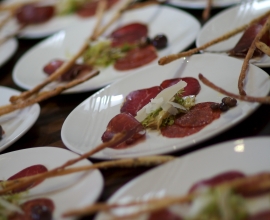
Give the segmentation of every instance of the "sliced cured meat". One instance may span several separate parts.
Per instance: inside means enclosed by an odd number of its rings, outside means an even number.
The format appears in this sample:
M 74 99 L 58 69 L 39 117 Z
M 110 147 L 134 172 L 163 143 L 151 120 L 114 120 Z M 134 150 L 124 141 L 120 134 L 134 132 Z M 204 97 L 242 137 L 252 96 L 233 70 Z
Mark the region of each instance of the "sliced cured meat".
M 49 20 L 54 16 L 55 10 L 53 6 L 41 6 L 34 4 L 27 4 L 18 9 L 16 13 L 16 18 L 18 22 L 25 25 L 34 24 L 39 24 L 45 22 Z
M 62 81 L 68 81 L 78 78 L 86 72 L 89 72 L 94 69 L 90 66 L 85 64 L 74 64 L 70 69 L 70 70 L 65 73 L 61 76 L 59 80 Z M 44 66 L 43 70 L 46 74 L 50 75 L 56 71 L 60 66 L 62 66 L 65 61 L 57 59 L 56 59 L 54 60 L 53 60 Z
M 138 90 L 132 92 L 127 95 L 122 107 L 121 106 L 120 112 L 123 113 L 128 113 L 132 115 L 132 116 L 136 116 L 138 111 L 151 101 L 150 100 L 156 97 L 158 93 L 160 93 L 162 90 L 160 86 L 156 86 L 150 88 Z
M 132 44 L 136 43 L 142 39 L 147 37 L 148 33 L 148 28 L 145 24 L 139 23 L 132 23 L 121 27 L 112 32 L 110 36 L 109 37 L 111 38 L 112 42 L 112 46 L 115 47 L 121 46 L 125 44 Z
M 188 136 L 198 132 L 206 126 L 189 127 L 182 127 L 174 124 L 169 126 L 163 127 L 160 130 L 162 135 L 169 138 L 180 138 Z
M 160 85 L 162 89 L 164 89 L 173 85 L 177 83 L 181 80 L 186 82 L 187 84 L 188 85 L 184 88 L 184 92 L 182 93 L 182 97 L 192 95 L 197 95 L 200 91 L 201 87 L 198 80 L 196 78 L 190 77 L 185 77 L 181 78 L 176 78 L 170 79 L 163 81 Z
M 238 42 L 233 49 L 229 51 L 229 55 L 239 57 L 245 57 L 254 39 L 261 29 L 266 21 L 266 17 L 259 22 L 252 25 L 246 30 Z M 270 37 L 269 32 L 266 32 L 260 40 L 269 46 L 270 46 Z M 254 52 L 253 57 L 256 57 L 261 56 L 264 54 L 258 49 L 257 48 Z
M 212 187 L 217 185 L 220 184 L 237 179 L 245 177 L 245 174 L 239 171 L 228 171 L 214 176 L 208 179 L 202 180 L 196 183 L 190 188 L 189 193 L 195 192 L 197 190 L 203 187 Z
M 98 4 L 98 1 L 89 1 L 91 2 L 87 2 L 83 4 L 83 5 L 78 8 L 76 12 L 79 16 L 84 18 L 94 16 L 96 12 Z M 107 6 L 106 8 L 107 10 L 111 8 L 114 4 L 118 2 L 118 0 L 107 0 Z
M 114 67 L 116 69 L 122 71 L 129 70 L 143 66 L 151 62 L 157 58 L 157 54 L 155 49 L 153 46 L 149 45 L 148 46 L 142 47 L 137 48 L 132 50 L 127 53 L 125 57 L 121 58 L 115 62 Z
M 21 205 L 21 209 L 22 209 L 24 213 L 23 214 L 19 214 L 19 213 L 13 215 L 8 218 L 10 220 L 37 220 L 35 219 L 42 220 L 49 220 L 53 219 L 53 214 L 52 214 L 55 208 L 53 201 L 49 199 L 45 198 L 41 198 L 37 199 L 34 199 L 26 202 Z
M 215 110 L 212 110 L 211 108 L 212 102 L 206 102 L 204 103 L 199 103 L 190 109 L 190 111 L 185 114 L 180 116 L 180 117 L 175 120 L 175 124 L 180 126 L 183 127 L 198 127 L 203 126 L 209 124 L 214 120 L 220 117 L 220 115 L 221 111 L 219 109 Z
M 107 142 L 112 139 L 115 134 L 124 132 L 129 134 L 125 140 L 120 144 L 116 145 L 118 146 L 113 146 L 113 148 L 118 149 L 124 148 L 128 146 L 129 145 L 133 144 L 144 137 L 146 132 L 144 128 L 141 124 L 141 123 L 137 121 L 134 117 L 129 114 L 123 113 L 121 113 L 112 118 L 108 124 L 106 130 L 103 134 L 102 136 L 102 140 L 103 142 Z
M 247 220 L 269 220 L 270 218 L 270 210 L 264 210 L 266 211 L 262 211 L 251 216 L 246 219 Z
M 151 213 L 149 217 L 148 216 L 148 220 L 180 220 L 184 219 L 179 216 L 173 213 L 167 209 L 164 209 Z
M 46 167 L 42 165 L 38 164 L 26 168 L 17 173 L 7 179 L 9 180 L 13 180 L 18 179 L 23 177 L 32 176 L 38 174 L 43 173 L 48 171 Z M 33 183 L 35 184 L 28 185 L 19 189 L 13 192 L 19 192 L 27 190 L 34 187 L 35 186 L 42 182 L 42 180 L 40 181 Z

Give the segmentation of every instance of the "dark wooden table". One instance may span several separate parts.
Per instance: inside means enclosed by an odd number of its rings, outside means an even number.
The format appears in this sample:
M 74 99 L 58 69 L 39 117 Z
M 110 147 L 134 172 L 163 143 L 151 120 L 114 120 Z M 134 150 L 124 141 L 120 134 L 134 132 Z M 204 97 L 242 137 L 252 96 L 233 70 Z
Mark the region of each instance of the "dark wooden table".
M 2 154 L 22 149 L 44 146 L 52 146 L 67 149 L 63 143 L 60 134 L 62 125 L 66 118 L 77 105 L 96 92 L 95 91 L 85 93 L 64 95 L 54 97 L 40 103 L 41 111 L 39 118 L 30 130 L 26 134 L 0 154 Z M 181 150 L 170 155 L 180 156 L 208 146 L 214 144 L 234 139 L 247 137 L 264 136 L 270 136 L 270 105 L 262 105 L 246 119 L 231 129 L 211 139 L 187 149 Z M 154 167 L 144 168 L 137 167 L 135 168 L 128 168 L 101 170 L 105 183 L 104 188 L 99 198 L 99 201 L 105 201 L 118 189 L 129 181 L 146 171 Z M 42 40 L 43 39 L 35 40 L 18 39 L 19 41 L 19 47 L 15 54 L 5 65 L 0 68 L 0 85 L 10 87 L 22 91 L 12 80 L 12 71 L 16 63 L 26 51 Z M 199 19 L 202 24 L 201 18 L 202 10 L 185 10 Z M 223 10 L 221 9 L 216 9 L 212 11 L 212 16 Z M 263 69 L 268 73 L 270 73 L 270 68 Z M 95 164 L 98 160 L 91 159 Z M 92 215 L 86 218 L 88 219 L 92 219 Z

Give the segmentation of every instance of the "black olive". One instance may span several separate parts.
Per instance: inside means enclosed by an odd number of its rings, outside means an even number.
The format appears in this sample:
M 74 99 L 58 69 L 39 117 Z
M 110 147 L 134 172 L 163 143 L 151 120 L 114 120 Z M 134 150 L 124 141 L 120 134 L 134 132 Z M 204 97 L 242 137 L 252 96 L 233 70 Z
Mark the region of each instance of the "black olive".
M 31 210 L 31 219 L 34 220 L 51 220 L 52 218 L 52 214 L 50 210 L 46 206 L 42 205 L 35 205 Z
M 219 106 L 220 110 L 224 112 L 229 110 L 230 107 L 224 103 L 223 102 L 219 104 Z
M 156 36 L 152 39 L 152 45 L 157 49 L 162 49 L 166 47 L 168 42 L 167 37 L 165 35 L 161 34 L 160 34 Z
M 210 107 L 212 110 L 216 110 L 220 109 L 220 104 L 218 103 L 212 103 L 210 106 Z
M 225 97 L 222 99 L 222 103 L 223 103 L 229 106 L 230 107 L 235 107 L 237 103 L 237 100 L 234 98 L 229 97 Z

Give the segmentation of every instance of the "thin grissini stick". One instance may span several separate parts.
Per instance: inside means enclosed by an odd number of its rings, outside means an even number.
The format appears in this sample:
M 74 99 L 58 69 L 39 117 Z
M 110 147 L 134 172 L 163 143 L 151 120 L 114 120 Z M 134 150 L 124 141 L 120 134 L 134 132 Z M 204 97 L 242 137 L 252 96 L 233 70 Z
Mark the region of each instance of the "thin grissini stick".
M 264 43 L 260 41 L 256 42 L 255 43 L 256 47 L 260 50 L 265 54 L 269 56 L 270 56 L 270 47 L 268 46 Z
M 85 51 L 89 48 L 89 43 L 93 40 L 91 39 L 95 39 L 101 35 L 116 19 L 114 18 L 100 31 L 95 31 L 97 32 L 95 36 L 91 35 L 85 42 L 80 49 L 69 61 L 65 63 L 61 66 L 51 75 L 44 81 L 32 89 L 28 91 L 26 91 L 22 93 L 18 96 L 13 96 L 9 99 L 11 103 L 15 103 L 21 99 L 25 99 L 33 95 L 38 92 L 44 87 L 57 79 L 72 67 L 78 58 L 80 58 Z M 120 16 L 128 6 L 126 3 L 125 7 L 122 8 L 117 12 L 115 17 L 119 18 Z M 98 20 L 96 24 L 99 25 L 100 21 Z M 101 9 L 100 11 L 99 9 L 99 13 L 102 13 Z M 130 0 L 128 0 L 129 4 Z M 100 7 L 98 8 L 102 8 L 104 7 Z
M 113 203 L 109 204 L 103 203 L 98 203 L 85 207 L 81 209 L 76 209 L 68 211 L 63 214 L 64 217 L 79 216 L 93 214 L 97 212 L 108 211 L 115 208 L 120 208 L 132 206 L 136 206 L 141 205 L 142 207 L 140 210 L 129 215 L 121 216 L 117 217 L 112 215 L 112 219 L 131 219 L 139 216 L 145 213 L 150 213 L 170 206 L 176 204 L 182 204 L 191 202 L 198 195 L 201 193 L 190 193 L 183 196 L 179 196 L 173 197 L 169 196 L 161 198 L 152 199 L 145 201 L 135 201 L 128 203 L 121 204 L 119 203 Z M 270 173 L 263 173 L 261 174 L 257 174 L 225 182 L 213 187 L 214 188 L 226 188 L 231 189 L 239 193 L 243 192 L 250 193 L 255 193 L 259 191 L 265 191 L 270 189 Z
M 269 15 L 265 23 L 260 31 L 256 36 L 252 43 L 244 60 L 239 77 L 238 83 L 238 87 L 240 95 L 246 95 L 246 93 L 243 88 L 244 86 L 244 81 L 246 77 L 247 72 L 248 70 L 249 62 L 253 55 L 256 48 L 256 42 L 260 41 L 261 37 L 267 32 L 265 31 L 269 31 L 270 27 L 270 15 Z
M 270 104 L 270 96 L 262 97 L 255 97 L 244 95 L 238 95 L 227 91 L 217 86 L 213 83 L 211 82 L 201 74 L 199 74 L 199 79 L 207 86 L 213 89 L 218 92 L 231 97 L 237 99 L 244 101 L 251 102 L 257 102 L 265 104 Z
M 62 165 L 47 172 L 37 175 L 35 181 L 38 180 L 46 179 L 48 175 L 49 176 L 53 174 L 51 173 L 55 174 L 69 166 L 70 166 L 82 160 L 87 158 L 96 153 L 108 147 L 116 146 L 117 145 L 128 139 L 133 136 L 137 129 L 137 126 L 132 129 L 123 133 L 119 133 L 115 134 L 111 140 L 107 142 L 105 142 L 99 145 L 88 152 L 80 156 L 79 157 L 68 161 Z M 24 181 L 23 183 L 15 184 L 16 180 L 12 185 L 1 190 L 0 191 L 0 195 L 6 194 L 7 193 L 15 189 L 17 189 L 26 186 L 31 183 L 33 182 L 34 176 L 33 179 L 27 180 L 29 181 Z
M 235 29 L 221 36 L 210 41 L 199 47 L 191 49 L 187 51 L 176 54 L 169 55 L 161 58 L 158 60 L 159 65 L 164 65 L 174 61 L 181 58 L 193 55 L 194 54 L 204 50 L 209 47 L 213 45 L 228 39 L 233 36 L 243 31 L 249 26 L 261 20 L 263 17 L 268 16 L 270 15 L 270 10 L 264 14 L 254 19 L 250 22 L 249 23 Z
M 92 33 L 91 40 L 94 41 L 95 41 L 98 36 L 98 30 L 101 25 L 102 20 L 107 4 L 108 3 L 104 0 L 100 0 L 99 4 L 98 4 L 96 16 L 97 18 L 97 22 Z
M 46 178 L 49 178 L 59 176 L 67 175 L 73 173 L 84 171 L 87 171 L 97 169 L 107 169 L 113 167 L 127 167 L 148 166 L 152 166 L 162 164 L 170 161 L 176 158 L 172 156 L 145 156 L 147 157 L 132 158 L 115 160 L 113 161 L 107 161 L 94 164 L 90 165 L 71 168 L 60 170 L 58 172 L 47 175 Z M 21 184 L 25 182 L 26 181 L 32 181 L 34 182 L 38 180 L 42 175 L 38 174 L 33 176 L 20 178 L 15 180 L 5 181 L 5 187 L 8 187 L 13 185 L 14 184 Z
M 40 102 L 49 98 L 57 95 L 68 89 L 80 84 L 94 77 L 99 74 L 99 71 L 97 70 L 93 70 L 84 76 L 80 78 L 75 79 L 68 83 L 58 87 L 50 91 L 42 92 L 40 93 L 36 96 L 34 96 L 28 99 L 14 104 L 10 104 L 5 106 L 0 107 L 0 116 L 11 112 L 16 110 L 21 109 L 34 104 L 38 102 Z
M 206 1 L 206 5 L 205 9 L 204 9 L 202 14 L 203 20 L 207 20 L 209 18 L 212 6 L 213 1 L 211 0 L 206 0 L 207 2 Z

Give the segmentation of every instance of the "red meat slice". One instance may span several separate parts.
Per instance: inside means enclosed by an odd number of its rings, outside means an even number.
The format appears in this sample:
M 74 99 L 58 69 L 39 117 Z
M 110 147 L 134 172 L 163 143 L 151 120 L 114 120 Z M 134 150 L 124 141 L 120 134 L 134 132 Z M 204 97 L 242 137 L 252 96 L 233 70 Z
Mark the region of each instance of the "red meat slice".
M 155 98 L 162 90 L 160 86 L 156 86 L 150 88 L 138 90 L 132 92 L 127 95 L 124 103 L 120 110 L 121 113 L 128 113 L 132 115 L 132 116 L 136 116 L 138 111 L 142 108 L 147 104 L 149 103 L 151 99 Z
M 127 53 L 125 57 L 119 59 L 115 62 L 114 67 L 116 70 L 125 71 L 125 70 L 129 70 L 143 66 L 151 62 L 157 58 L 157 54 L 155 49 L 153 46 L 149 45 L 148 46 L 142 47 L 137 48 L 132 50 Z
M 94 69 L 90 66 L 85 64 L 74 64 L 69 70 L 60 77 L 59 81 L 68 81 L 78 78 L 86 72 L 89 72 Z M 57 59 L 55 59 L 53 60 L 44 66 L 43 70 L 46 74 L 50 75 L 54 73 L 57 69 L 63 65 L 65 61 Z
M 79 8 L 76 13 L 81 17 L 85 18 L 88 17 L 94 16 L 96 12 L 98 4 L 99 1 L 89 1 L 91 2 L 87 2 L 80 7 Z M 106 8 L 107 10 L 111 8 L 114 4 L 118 2 L 118 0 L 107 0 L 107 6 Z
M 184 88 L 184 92 L 182 93 L 182 97 L 192 95 L 197 95 L 200 91 L 201 87 L 198 80 L 196 78 L 190 77 L 185 77 L 181 78 L 178 78 L 170 79 L 163 81 L 160 85 L 162 89 L 168 88 L 169 87 L 177 83 L 181 80 L 186 82 L 187 84 L 188 85 Z
M 238 42 L 233 49 L 229 51 L 229 55 L 232 56 L 241 57 L 245 57 L 253 41 L 256 36 L 260 31 L 266 21 L 267 18 L 263 18 L 260 22 L 256 23 L 255 24 L 250 26 L 244 33 Z M 270 46 L 270 39 L 269 32 L 266 32 L 260 40 L 269 46 Z M 258 49 L 257 48 L 254 52 L 253 57 L 258 57 L 263 55 L 263 53 Z
M 103 142 L 107 142 L 112 139 L 115 134 L 124 132 L 128 134 L 125 139 L 121 143 L 114 146 L 111 148 L 119 149 L 127 147 L 129 145 L 133 144 L 144 137 L 146 132 L 144 128 L 141 124 L 141 123 L 137 121 L 134 117 L 129 114 L 123 113 L 121 113 L 112 118 L 108 124 L 106 130 L 103 134 L 102 136 L 102 140 Z
M 47 21 L 53 17 L 55 12 L 55 10 L 53 6 L 39 6 L 35 4 L 28 4 L 21 7 L 17 10 L 16 15 L 17 20 L 19 23 L 27 25 L 32 24 L 39 24 Z
M 145 24 L 139 23 L 132 23 L 121 27 L 112 32 L 110 36 L 109 37 L 111 38 L 112 42 L 112 46 L 115 47 L 121 46 L 125 44 L 132 44 L 136 43 L 142 39 L 148 36 L 148 28 Z
M 203 102 L 205 103 L 199 103 L 194 106 L 194 108 L 193 106 L 189 112 L 181 116 L 175 120 L 175 124 L 180 126 L 183 127 L 198 127 L 203 126 L 209 124 L 214 120 L 220 117 L 221 110 L 217 110 L 213 111 L 211 108 L 212 102 Z
M 169 138 L 180 138 L 188 136 L 198 132 L 206 126 L 189 127 L 182 127 L 174 124 L 169 126 L 163 127 L 160 130 L 162 135 Z
M 179 216 L 173 213 L 167 209 L 163 209 L 161 210 L 156 211 L 152 213 L 151 213 L 147 220 L 182 220 L 184 219 Z
M 32 176 L 38 174 L 43 173 L 48 171 L 46 167 L 42 165 L 38 164 L 39 165 L 34 165 L 26 168 L 15 174 L 9 178 L 7 179 L 9 180 L 13 180 L 18 179 L 23 177 Z M 13 191 L 15 194 L 15 192 L 19 192 L 27 190 L 34 187 L 35 186 L 42 182 L 43 180 L 39 181 L 34 183 L 35 184 L 28 185 L 16 190 L 17 191 Z

